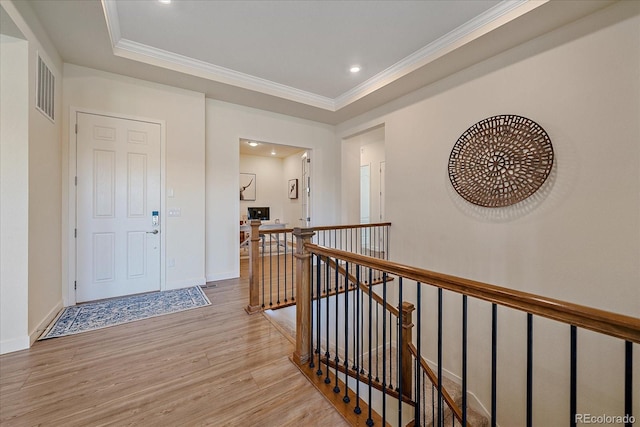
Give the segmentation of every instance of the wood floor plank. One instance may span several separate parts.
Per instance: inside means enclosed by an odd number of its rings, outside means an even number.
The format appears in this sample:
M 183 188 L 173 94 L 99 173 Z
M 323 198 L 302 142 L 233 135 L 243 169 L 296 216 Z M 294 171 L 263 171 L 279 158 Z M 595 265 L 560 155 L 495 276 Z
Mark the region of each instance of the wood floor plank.
M 230 426 L 243 425 L 280 426 L 349 425 L 299 372 L 289 359 L 294 347 L 264 316 L 248 316 L 244 310 L 248 300 L 248 285 L 243 267 L 243 278 L 210 283 L 204 290 L 212 302 L 210 306 L 75 335 L 36 342 L 30 349 L 0 356 L 0 425 L 5 426 L 186 426 L 195 425 Z

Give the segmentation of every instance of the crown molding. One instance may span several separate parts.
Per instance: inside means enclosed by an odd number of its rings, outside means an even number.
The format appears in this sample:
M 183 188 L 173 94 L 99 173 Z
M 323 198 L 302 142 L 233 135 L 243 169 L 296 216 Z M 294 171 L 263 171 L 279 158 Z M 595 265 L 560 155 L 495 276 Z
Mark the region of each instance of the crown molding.
M 223 67 L 126 39 L 121 37 L 116 0 L 101 0 L 114 55 L 206 79 L 243 88 L 330 111 L 335 112 L 349 105 L 412 72 L 438 59 L 460 47 L 482 36 L 546 3 L 551 0 L 505 0 L 477 17 L 410 55 L 350 90 L 333 99 Z
M 127 39 L 120 39 L 113 49 L 115 55 L 184 73 L 203 78 L 259 92 L 335 112 L 335 103 L 332 99 L 294 88 L 261 78 L 239 72 L 185 56 L 159 49 Z
M 121 37 L 116 0 L 101 0 L 112 45 L 114 55 L 207 79 L 259 92 L 330 111 L 335 111 L 335 103 L 333 99 L 298 89 L 268 80 L 236 71 L 209 63 L 126 39 Z
M 117 5 L 115 0 L 101 0 L 102 7 L 104 12 L 106 22 L 109 36 L 111 41 L 112 47 L 115 47 L 121 38 L 121 34 L 120 30 L 118 14 L 117 9 Z
M 479 37 L 492 31 L 510 21 L 548 2 L 550 0 L 508 0 L 498 4 L 472 20 L 457 28 L 399 61 L 390 67 L 336 98 L 335 102 L 336 110 L 343 108 L 356 101 L 374 92 L 392 82 L 430 63 L 465 44 Z

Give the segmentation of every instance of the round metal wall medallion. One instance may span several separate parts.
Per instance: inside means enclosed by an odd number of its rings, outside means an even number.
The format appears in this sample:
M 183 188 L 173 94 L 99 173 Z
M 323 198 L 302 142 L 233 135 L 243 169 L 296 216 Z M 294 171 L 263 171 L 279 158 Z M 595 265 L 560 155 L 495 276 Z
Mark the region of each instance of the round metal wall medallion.
M 501 115 L 487 118 L 473 125 L 462 134 L 455 144 L 450 154 L 448 169 L 450 181 L 458 194 L 471 203 L 486 207 L 502 207 L 512 205 L 526 199 L 538 190 L 550 174 L 553 164 L 554 153 L 550 138 L 541 126 L 529 119 L 515 115 Z

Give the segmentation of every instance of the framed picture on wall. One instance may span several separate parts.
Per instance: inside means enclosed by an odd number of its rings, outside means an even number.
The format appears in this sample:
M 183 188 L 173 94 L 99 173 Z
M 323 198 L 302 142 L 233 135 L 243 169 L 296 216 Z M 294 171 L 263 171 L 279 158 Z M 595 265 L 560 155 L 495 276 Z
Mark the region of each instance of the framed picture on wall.
M 288 182 L 288 195 L 289 199 L 297 199 L 298 197 L 298 179 L 290 179 Z
M 248 173 L 240 173 L 240 200 L 251 201 L 256 201 L 256 174 Z

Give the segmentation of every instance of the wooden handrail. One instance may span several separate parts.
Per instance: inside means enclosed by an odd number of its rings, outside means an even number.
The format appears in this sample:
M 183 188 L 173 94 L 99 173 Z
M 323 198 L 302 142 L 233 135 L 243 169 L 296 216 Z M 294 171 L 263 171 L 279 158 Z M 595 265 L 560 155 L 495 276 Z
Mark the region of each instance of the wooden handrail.
M 376 227 L 385 226 L 391 226 L 391 222 L 385 222 L 381 223 L 362 224 L 344 225 L 322 226 L 315 227 L 311 227 L 310 229 L 317 232 L 318 231 L 339 230 L 348 229 L 355 229 Z M 289 233 L 293 232 L 294 228 L 281 228 L 276 229 L 268 229 L 260 230 L 260 234 L 268 234 Z
M 520 291 L 413 267 L 394 262 L 313 244 L 306 243 L 306 250 L 321 255 L 338 258 L 346 261 L 375 269 L 461 294 L 466 295 L 511 308 L 583 328 L 640 344 L 640 318 L 633 317 L 584 306 Z
M 389 312 L 399 318 L 399 310 L 387 302 L 386 305 L 382 297 L 381 297 L 371 290 L 369 286 L 360 282 L 359 285 L 360 289 L 368 295 L 371 293 L 371 297 L 378 303 L 386 308 Z M 332 258 L 326 257 L 325 260 L 331 266 L 334 268 L 338 268 L 339 273 L 345 276 L 346 272 L 345 267 L 337 266 L 335 261 Z M 357 282 L 357 278 L 351 273 L 347 277 L 348 281 L 355 284 Z
M 312 227 L 313 231 L 335 230 L 355 228 L 369 228 L 373 227 L 392 226 L 391 222 L 383 222 L 381 223 L 355 224 L 351 225 L 342 225 L 322 226 Z
M 438 379 L 436 375 L 423 358 L 419 356 L 417 350 L 413 344 L 409 344 L 409 349 L 412 354 L 419 362 L 420 366 L 434 386 L 438 388 Z M 462 423 L 462 414 L 461 410 L 457 405 L 454 400 L 446 390 L 442 386 L 442 395 L 445 401 L 453 413 L 456 418 Z M 472 427 L 467 420 L 467 427 Z

